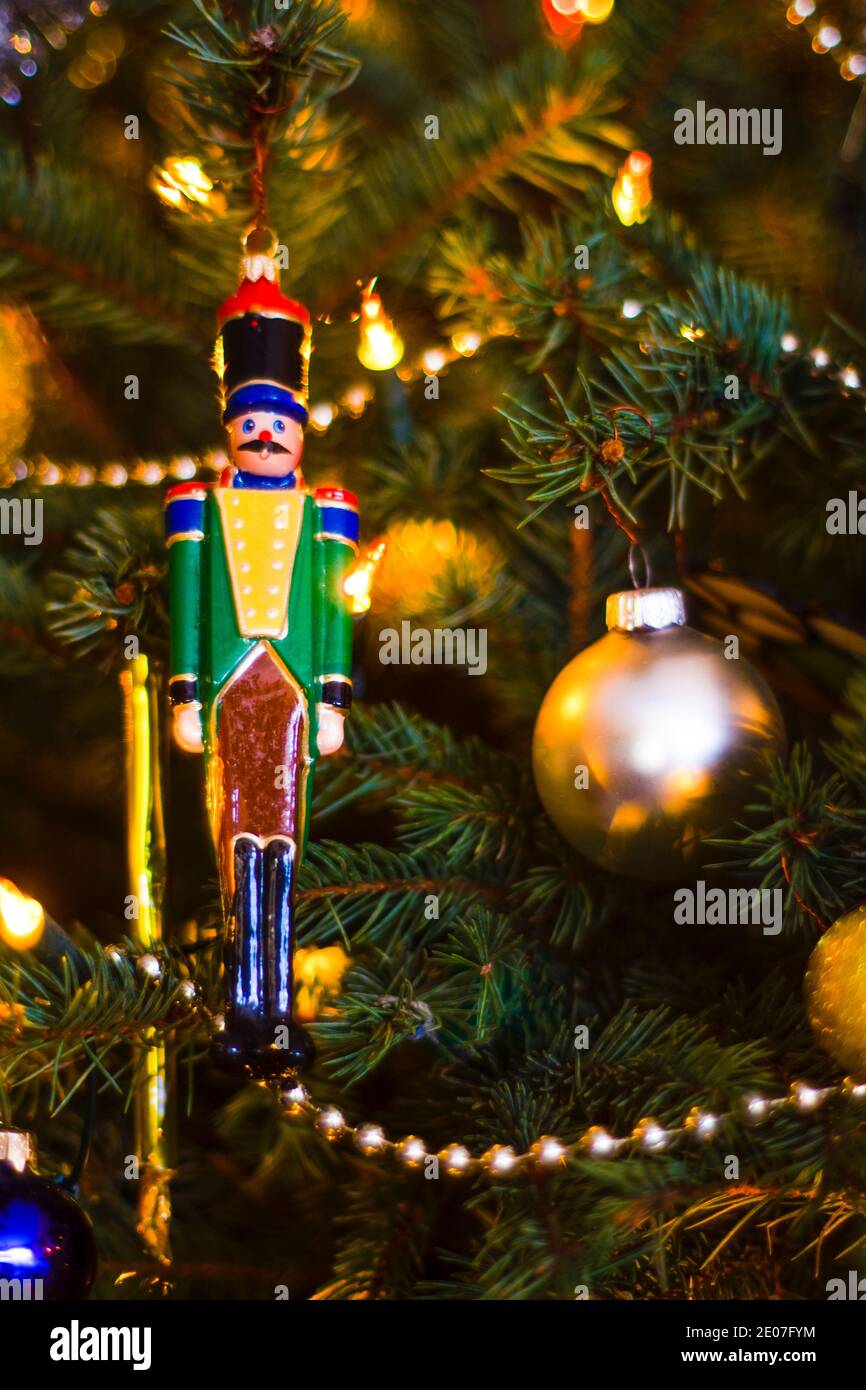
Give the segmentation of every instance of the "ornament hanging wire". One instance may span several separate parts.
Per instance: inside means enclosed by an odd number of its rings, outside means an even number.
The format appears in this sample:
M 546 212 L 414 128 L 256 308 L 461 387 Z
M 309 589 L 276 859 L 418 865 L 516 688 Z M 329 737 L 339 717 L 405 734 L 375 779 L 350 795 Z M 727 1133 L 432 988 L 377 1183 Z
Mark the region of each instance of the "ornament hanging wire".
M 645 549 L 638 542 L 634 542 L 629 546 L 628 561 L 629 572 L 634 590 L 651 587 L 652 579 L 652 573 L 648 555 Z M 643 569 L 643 579 L 638 579 L 638 559 Z

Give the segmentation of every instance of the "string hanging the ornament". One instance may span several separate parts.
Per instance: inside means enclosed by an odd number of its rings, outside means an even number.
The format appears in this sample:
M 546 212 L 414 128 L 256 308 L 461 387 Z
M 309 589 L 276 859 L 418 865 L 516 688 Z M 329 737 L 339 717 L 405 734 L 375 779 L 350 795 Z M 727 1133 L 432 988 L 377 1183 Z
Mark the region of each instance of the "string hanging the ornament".
M 610 437 L 603 440 L 598 448 L 598 455 L 604 464 L 615 468 L 624 460 L 626 451 L 625 444 L 620 435 L 616 416 L 623 413 L 634 414 L 646 423 L 650 432 L 650 443 L 655 441 L 655 427 L 652 418 L 637 407 L 626 405 L 618 405 L 605 410 L 601 413 L 611 420 L 612 433 Z M 638 545 L 636 530 L 625 519 L 620 508 L 613 500 L 608 482 L 604 477 L 600 477 L 596 467 L 587 481 L 587 487 L 594 486 L 615 525 L 628 538 L 631 548 Z
M 648 555 L 644 548 L 635 541 L 630 546 L 628 554 L 628 568 L 634 589 L 650 588 L 652 583 L 651 567 Z M 643 577 L 639 578 L 637 572 L 638 556 L 643 567 Z

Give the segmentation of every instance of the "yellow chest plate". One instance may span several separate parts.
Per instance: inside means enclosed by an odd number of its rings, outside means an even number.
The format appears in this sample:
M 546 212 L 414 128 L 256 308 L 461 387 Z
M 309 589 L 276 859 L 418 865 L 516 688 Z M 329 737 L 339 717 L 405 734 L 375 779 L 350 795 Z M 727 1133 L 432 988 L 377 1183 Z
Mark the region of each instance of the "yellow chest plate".
M 287 630 L 287 612 L 294 563 L 301 532 L 306 494 L 302 491 L 247 490 L 227 488 L 214 489 L 220 515 L 239 630 L 244 637 L 284 637 Z

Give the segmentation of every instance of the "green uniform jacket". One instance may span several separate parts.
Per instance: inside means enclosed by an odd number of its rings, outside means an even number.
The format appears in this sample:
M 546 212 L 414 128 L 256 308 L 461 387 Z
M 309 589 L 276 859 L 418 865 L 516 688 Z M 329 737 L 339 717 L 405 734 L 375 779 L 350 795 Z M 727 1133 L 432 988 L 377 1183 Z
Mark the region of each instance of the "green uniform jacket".
M 231 487 L 233 472 L 216 484 L 195 483 L 172 488 L 166 498 L 171 604 L 171 657 L 170 694 L 173 705 L 197 702 L 201 705 L 205 756 L 210 761 L 219 750 L 219 709 L 222 694 L 246 658 L 267 643 L 303 695 L 306 705 L 310 775 L 315 763 L 319 703 L 347 711 L 351 702 L 352 615 L 342 584 L 357 551 L 358 529 L 357 501 L 352 493 L 336 488 L 320 488 L 312 495 L 303 489 Z M 314 778 L 305 777 L 307 806 L 303 819 L 305 840 Z

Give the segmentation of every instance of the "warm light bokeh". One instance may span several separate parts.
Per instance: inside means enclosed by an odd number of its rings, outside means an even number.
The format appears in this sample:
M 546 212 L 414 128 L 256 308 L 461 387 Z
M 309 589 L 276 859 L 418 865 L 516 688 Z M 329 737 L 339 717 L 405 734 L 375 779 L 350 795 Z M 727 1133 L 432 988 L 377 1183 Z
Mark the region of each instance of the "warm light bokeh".
M 647 219 L 652 199 L 651 179 L 652 157 L 639 149 L 631 152 L 618 173 L 611 196 L 614 208 L 620 221 L 626 226 L 643 223 Z
M 385 314 L 381 298 L 375 291 L 375 279 L 366 289 L 362 298 L 360 321 L 361 328 L 358 356 L 362 364 L 372 370 L 381 371 L 393 369 L 403 359 L 404 345 L 390 318 Z
M 22 951 L 32 949 L 38 942 L 44 930 L 45 918 L 44 910 L 39 902 L 23 893 L 8 879 L 0 878 L 0 938 L 5 944 Z
M 351 600 L 351 610 L 354 615 L 359 616 L 367 612 L 371 605 L 371 595 L 376 574 L 386 551 L 386 541 L 382 538 L 362 553 L 346 575 L 343 582 L 343 593 Z
M 392 523 L 386 534 L 387 548 L 376 578 L 373 600 L 374 612 L 384 615 L 408 617 L 428 612 L 435 599 L 439 583 L 449 570 L 456 583 L 482 593 L 489 592 L 492 579 L 501 569 L 502 559 L 492 545 L 468 531 L 454 526 L 450 521 L 428 519 Z
M 299 983 L 296 1000 L 295 1015 L 302 1022 L 313 1021 L 320 1016 L 324 999 L 339 992 L 343 975 L 351 963 L 350 958 L 340 944 L 323 948 L 302 948 L 296 951 L 293 964 L 295 980 Z

